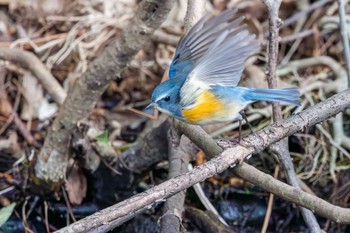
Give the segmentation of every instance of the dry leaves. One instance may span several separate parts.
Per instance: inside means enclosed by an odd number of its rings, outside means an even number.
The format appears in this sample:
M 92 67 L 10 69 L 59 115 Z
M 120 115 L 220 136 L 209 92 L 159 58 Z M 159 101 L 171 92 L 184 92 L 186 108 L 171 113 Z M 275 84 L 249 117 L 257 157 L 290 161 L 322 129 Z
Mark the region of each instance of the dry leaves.
M 69 200 L 72 205 L 77 205 L 81 204 L 86 195 L 87 189 L 87 180 L 84 174 L 77 164 L 74 163 L 71 168 L 69 173 L 67 177 L 67 181 L 65 182 L 66 192 L 67 190 Z

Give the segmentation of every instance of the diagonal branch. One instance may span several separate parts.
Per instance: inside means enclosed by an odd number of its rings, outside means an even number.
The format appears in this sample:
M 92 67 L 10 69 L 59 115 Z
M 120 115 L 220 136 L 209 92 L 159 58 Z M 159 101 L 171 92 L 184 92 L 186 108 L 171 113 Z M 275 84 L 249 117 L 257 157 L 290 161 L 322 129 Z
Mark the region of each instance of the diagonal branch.
M 236 164 L 253 153 L 257 153 L 268 147 L 269 145 L 278 141 L 297 132 L 303 131 L 310 126 L 320 123 L 350 107 L 350 89 L 348 89 L 304 111 L 290 117 L 282 121 L 274 123 L 253 135 L 248 136 L 243 140 L 250 146 L 244 147 L 238 144 L 224 151 L 214 143 L 212 139 L 199 131 L 197 126 L 191 126 L 180 123 L 179 126 L 185 135 L 212 157 L 219 155 L 203 165 L 197 167 L 191 171 L 177 177 L 171 179 L 144 192 L 94 214 L 70 225 L 58 231 L 63 233 L 92 231 L 102 225 L 108 224 L 111 222 L 115 223 L 123 219 L 132 214 L 136 211 L 149 205 L 160 202 L 176 193 L 181 191 L 214 175 L 222 172 Z M 350 223 L 350 209 L 347 209 L 335 206 L 319 198 L 292 187 L 285 185 L 281 188 L 281 182 L 268 175 L 261 172 L 256 176 L 248 171 L 254 171 L 255 169 L 245 163 L 237 168 L 236 172 L 245 179 L 250 180 L 249 176 L 253 175 L 257 180 L 256 184 L 263 186 L 271 192 L 297 204 L 311 209 L 320 215 L 340 223 Z
M 167 16 L 174 2 L 169 0 L 164 1 L 158 0 L 144 0 L 139 5 L 134 17 L 128 26 L 122 32 L 117 41 L 108 46 L 98 58 L 92 62 L 83 77 L 78 80 L 72 90 L 70 90 L 66 99 L 46 138 L 44 145 L 38 157 L 35 167 L 36 176 L 41 180 L 48 182 L 59 182 L 64 178 L 67 166 L 67 150 L 69 146 L 71 136 L 78 122 L 89 115 L 90 111 L 94 108 L 96 102 L 107 87 L 110 81 L 118 76 L 136 54 L 150 38 L 155 29 L 157 29 Z

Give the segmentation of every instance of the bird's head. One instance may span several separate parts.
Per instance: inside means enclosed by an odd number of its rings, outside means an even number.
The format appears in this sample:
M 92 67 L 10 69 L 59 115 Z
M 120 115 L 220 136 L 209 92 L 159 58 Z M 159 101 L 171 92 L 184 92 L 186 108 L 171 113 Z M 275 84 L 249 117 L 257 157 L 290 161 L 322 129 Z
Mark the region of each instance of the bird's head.
M 181 108 L 179 105 L 180 99 L 179 92 L 180 94 L 181 85 L 173 79 L 170 79 L 158 85 L 152 93 L 151 102 L 147 107 L 148 108 L 152 107 L 157 109 L 162 112 L 166 113 L 176 118 L 182 119 L 183 117 L 181 112 Z

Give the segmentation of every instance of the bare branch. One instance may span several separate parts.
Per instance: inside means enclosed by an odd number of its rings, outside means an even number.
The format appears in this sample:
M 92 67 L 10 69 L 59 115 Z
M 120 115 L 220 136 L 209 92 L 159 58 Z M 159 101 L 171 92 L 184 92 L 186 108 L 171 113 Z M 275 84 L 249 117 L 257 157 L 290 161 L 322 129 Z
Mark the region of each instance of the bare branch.
M 190 28 L 204 15 L 204 11 L 206 2 L 202 0 L 188 0 L 187 10 L 185 20 L 185 32 L 189 31 Z
M 281 0 L 264 0 L 264 2 L 267 7 L 269 15 L 269 31 L 268 56 L 269 54 L 268 61 L 266 71 L 268 84 L 269 88 L 277 88 L 277 82 L 276 73 L 278 58 L 279 31 L 279 27 L 282 23 L 280 18 L 278 17 L 278 13 L 281 2 Z M 281 111 L 278 103 L 273 103 L 273 117 L 274 121 L 282 119 Z
M 187 137 L 181 137 L 181 134 L 173 126 L 169 131 L 168 136 L 168 140 L 169 148 L 168 152 L 169 162 L 169 171 L 168 178 L 171 179 L 188 171 L 187 167 L 190 160 L 190 155 L 195 153 L 192 145 Z M 160 232 L 168 233 L 177 232 L 181 232 L 182 218 L 182 214 L 184 210 L 184 205 L 186 190 L 184 190 L 167 199 L 164 205 L 163 210 L 163 214 L 160 219 Z
M 338 0 L 339 10 L 339 16 L 340 32 L 342 40 L 344 52 L 344 56 L 346 64 L 347 73 L 348 81 L 348 87 L 350 87 L 350 55 L 349 36 L 347 30 L 346 16 L 344 2 L 343 0 Z

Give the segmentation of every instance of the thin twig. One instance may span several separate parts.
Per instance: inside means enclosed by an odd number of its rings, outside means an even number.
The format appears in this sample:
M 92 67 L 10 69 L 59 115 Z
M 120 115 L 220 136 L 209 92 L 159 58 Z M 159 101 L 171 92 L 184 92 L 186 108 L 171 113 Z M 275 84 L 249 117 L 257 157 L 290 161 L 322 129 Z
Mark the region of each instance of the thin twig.
M 312 29 L 308 29 L 310 30 L 307 30 L 297 33 L 291 35 L 285 36 L 282 38 L 281 37 L 280 43 L 288 43 L 295 40 L 305 38 L 303 37 L 307 37 L 313 34 L 314 34 L 314 30 Z
M 339 21 L 340 27 L 340 32 L 342 40 L 343 46 L 344 56 L 346 64 L 347 73 L 348 81 L 348 87 L 350 87 L 350 55 L 349 36 L 347 30 L 346 16 L 344 2 L 343 0 L 338 0 L 339 10 L 339 15 L 340 23 Z
M 269 32 L 268 55 L 269 55 L 268 59 L 266 71 L 268 84 L 269 88 L 273 89 L 277 87 L 277 82 L 276 73 L 278 58 L 279 36 L 279 27 L 282 23 L 278 15 L 279 8 L 282 0 L 264 0 L 264 2 L 267 7 L 269 15 Z M 273 103 L 273 117 L 274 121 L 282 119 L 281 111 L 278 103 Z
M 263 226 L 261 232 L 262 233 L 266 233 L 269 223 L 269 221 L 271 216 L 273 205 L 274 198 L 274 194 L 270 193 L 268 201 L 268 205 L 264 220 Z M 276 166 L 275 169 L 274 174 L 274 178 L 277 179 L 279 171 L 279 166 Z
M 209 211 L 223 224 L 227 226 L 228 226 L 228 223 L 221 217 L 219 213 L 213 205 L 205 194 L 205 193 L 200 183 L 196 183 L 198 184 L 193 185 L 193 189 L 194 189 L 199 199 L 204 207 Z M 189 164 L 189 171 L 193 170 L 193 168 L 192 164 Z
M 66 203 L 67 209 L 67 216 L 68 218 L 68 214 L 70 214 L 69 215 L 75 223 L 76 221 L 76 219 L 72 210 L 68 196 L 66 192 L 66 190 L 62 185 L 61 189 L 64 199 Z
M 49 233 L 50 233 L 49 221 L 48 216 L 48 203 L 45 199 L 44 201 L 44 210 L 45 224 L 46 232 Z
M 276 74 L 278 54 L 279 38 L 279 28 L 281 21 L 278 16 L 281 0 L 263 0 L 263 1 L 267 7 L 269 16 L 269 47 L 268 53 L 269 55 L 267 67 L 267 75 L 268 85 L 270 89 L 277 88 L 277 79 Z M 290 184 L 297 189 L 301 190 L 298 180 L 295 173 L 294 166 L 291 159 L 289 152 L 288 143 L 288 138 L 285 138 L 277 143 L 271 147 L 272 151 L 276 153 L 279 159 L 279 163 L 280 163 L 287 176 L 288 182 Z M 304 208 L 300 208 L 303 215 L 304 219 L 310 230 L 310 231 L 316 233 L 321 231 L 320 227 L 313 213 L 309 210 Z M 273 103 L 273 117 L 274 121 L 280 121 L 282 118 L 282 112 L 280 107 L 278 103 Z

